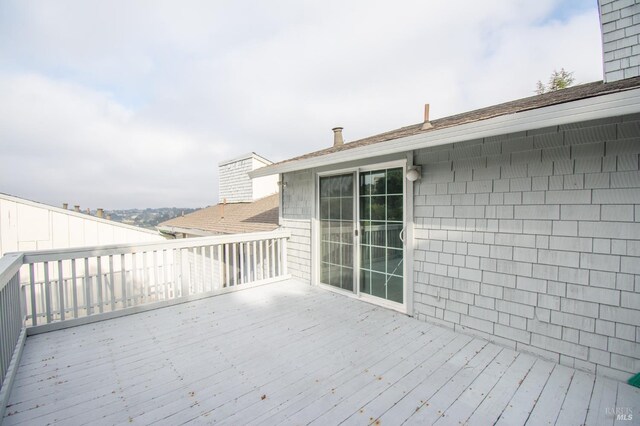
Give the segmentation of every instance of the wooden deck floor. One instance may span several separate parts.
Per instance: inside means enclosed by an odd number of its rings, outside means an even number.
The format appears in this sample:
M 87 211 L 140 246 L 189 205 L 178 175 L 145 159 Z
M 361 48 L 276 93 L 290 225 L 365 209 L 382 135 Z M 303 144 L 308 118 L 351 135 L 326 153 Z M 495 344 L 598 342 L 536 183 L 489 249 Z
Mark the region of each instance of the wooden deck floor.
M 468 424 L 503 424 L 614 425 L 614 417 L 607 409 L 626 407 L 633 409 L 633 422 L 640 418 L 640 389 L 535 358 L 508 349 L 317 288 L 290 281 L 93 324 L 29 337 L 3 424 L 150 424 L 216 423 L 227 424 L 426 424 L 451 425 Z

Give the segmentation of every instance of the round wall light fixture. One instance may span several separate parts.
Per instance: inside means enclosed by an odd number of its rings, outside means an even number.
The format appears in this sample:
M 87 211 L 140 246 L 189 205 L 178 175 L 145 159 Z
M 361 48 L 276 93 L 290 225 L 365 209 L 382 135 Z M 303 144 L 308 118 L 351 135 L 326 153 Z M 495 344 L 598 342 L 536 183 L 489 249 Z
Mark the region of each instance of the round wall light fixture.
M 415 182 L 421 178 L 421 167 L 419 166 L 413 166 L 407 171 L 406 176 L 407 180 L 411 182 Z

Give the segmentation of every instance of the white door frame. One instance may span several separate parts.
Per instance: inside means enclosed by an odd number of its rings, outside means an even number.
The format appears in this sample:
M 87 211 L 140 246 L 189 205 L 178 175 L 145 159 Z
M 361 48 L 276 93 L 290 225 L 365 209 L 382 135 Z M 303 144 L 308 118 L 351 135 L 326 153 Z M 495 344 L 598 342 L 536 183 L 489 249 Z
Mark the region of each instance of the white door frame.
M 405 159 L 391 161 L 319 172 L 314 173 L 312 233 L 314 237 L 311 249 L 313 265 L 312 283 L 330 291 L 353 297 L 394 310 L 411 315 L 413 310 L 413 185 L 406 180 L 407 164 L 413 164 L 413 156 L 410 152 Z M 361 172 L 401 167 L 403 171 L 403 222 L 404 236 L 403 259 L 403 300 L 402 304 L 360 292 L 360 245 L 361 231 L 360 227 L 359 184 L 359 177 Z M 321 242 L 319 226 L 319 183 L 321 177 L 347 174 L 354 173 L 354 229 L 358 231 L 354 238 L 354 293 L 320 282 L 320 258 Z

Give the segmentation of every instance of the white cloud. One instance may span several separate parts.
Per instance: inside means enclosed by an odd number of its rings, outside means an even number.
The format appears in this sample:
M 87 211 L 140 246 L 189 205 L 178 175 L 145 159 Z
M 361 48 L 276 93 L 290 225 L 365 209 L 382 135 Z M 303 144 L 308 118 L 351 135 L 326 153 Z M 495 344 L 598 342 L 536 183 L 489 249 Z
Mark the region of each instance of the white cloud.
M 217 200 L 217 162 L 252 150 L 276 161 L 331 145 L 331 126 L 344 125 L 347 141 L 419 122 L 424 102 L 430 102 L 433 116 L 443 116 L 533 94 L 536 80 L 545 80 L 554 68 L 571 69 L 580 83 L 601 79 L 601 51 L 597 7 L 579 10 L 560 20 L 552 17 L 563 1 L 490 0 L 462 5 L 447 1 L 366 1 L 340 2 L 336 0 L 305 2 L 283 0 L 272 2 L 228 1 L 204 2 L 38 2 L 4 2 L 0 8 L 0 146 L 12 165 L 0 175 L 0 191 L 56 204 L 66 201 L 94 207 L 181 205 L 192 206 L 211 204 Z

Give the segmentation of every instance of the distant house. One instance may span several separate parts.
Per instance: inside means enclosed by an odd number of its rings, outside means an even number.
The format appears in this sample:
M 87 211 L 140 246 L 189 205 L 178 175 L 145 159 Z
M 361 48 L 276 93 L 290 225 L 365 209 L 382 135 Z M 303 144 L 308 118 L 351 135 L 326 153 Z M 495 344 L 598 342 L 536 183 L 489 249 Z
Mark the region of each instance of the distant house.
M 279 225 L 279 200 L 277 176 L 270 176 L 252 180 L 248 173 L 271 164 L 272 162 L 254 153 L 250 153 L 237 158 L 219 163 L 219 204 L 202 209 L 189 214 L 166 221 L 158 225 L 157 229 L 164 235 L 174 238 L 181 238 L 201 236 L 269 231 L 276 229 Z
M 8 252 L 57 249 L 63 249 L 75 247 L 160 241 L 164 239 L 158 232 L 117 222 L 71 210 L 55 207 L 5 194 L 0 194 L 0 257 Z
M 473 334 L 577 368 L 624 380 L 640 370 L 640 50 L 637 4 L 603 2 L 601 19 L 604 42 L 605 80 L 431 121 L 426 113 L 424 122 L 345 144 L 339 127 L 332 147 L 251 171 L 254 179 L 277 174 L 282 182 L 281 225 L 293 234 L 288 250 L 289 273 L 312 284 Z

